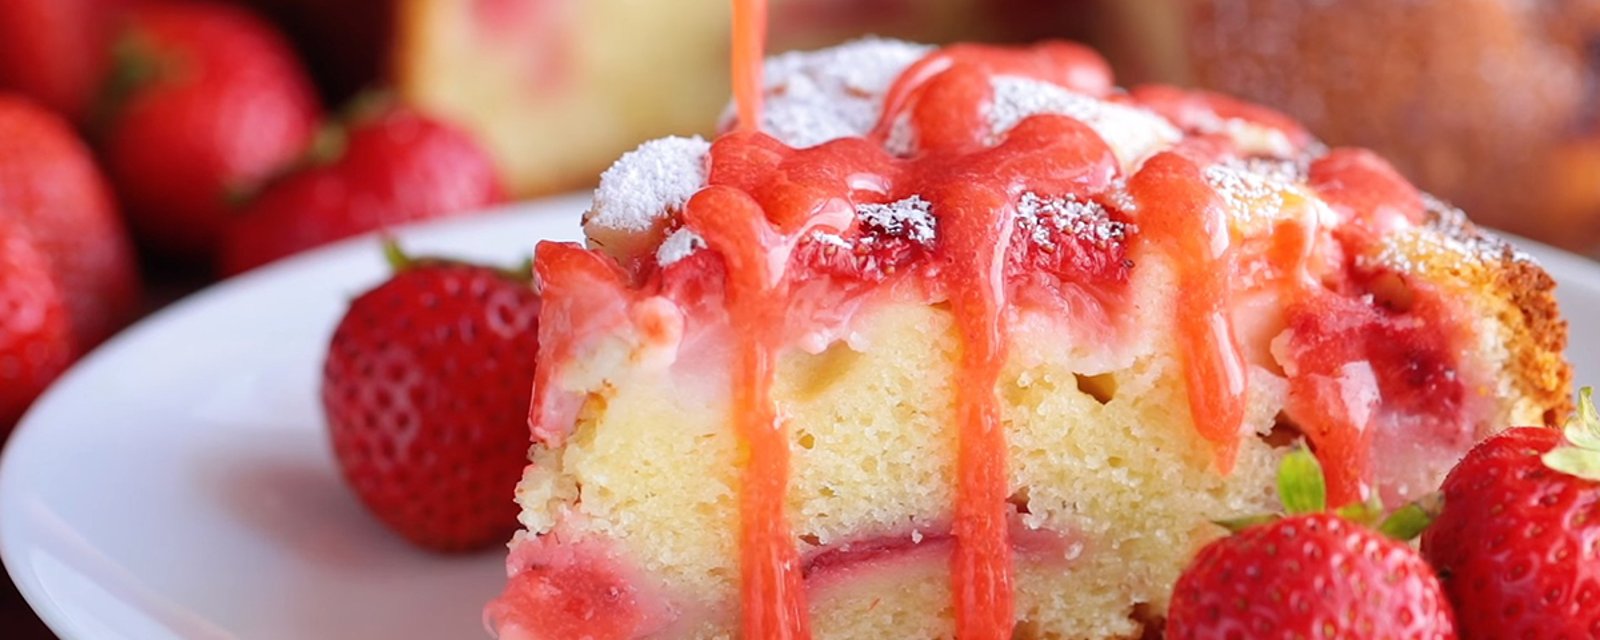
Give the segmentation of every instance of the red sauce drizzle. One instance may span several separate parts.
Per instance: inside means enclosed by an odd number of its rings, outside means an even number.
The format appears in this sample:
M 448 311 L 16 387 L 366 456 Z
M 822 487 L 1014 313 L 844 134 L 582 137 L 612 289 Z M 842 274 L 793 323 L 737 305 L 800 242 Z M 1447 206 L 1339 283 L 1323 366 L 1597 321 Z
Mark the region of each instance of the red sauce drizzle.
M 963 345 L 955 404 L 960 425 L 952 573 L 958 636 L 970 640 L 1010 638 L 1014 622 L 1005 437 L 994 390 L 1008 347 L 1003 314 L 1007 308 L 1006 259 L 1017 199 L 1026 189 L 1047 196 L 1087 196 L 1104 190 L 1117 175 L 1116 157 L 1087 125 L 1062 116 L 1036 116 L 1018 125 L 994 148 L 985 145 L 991 76 L 1000 73 L 1033 77 L 1099 93 L 1109 87 L 1109 73 L 1097 55 L 1074 45 L 1055 43 L 1024 50 L 962 45 L 936 52 L 904 73 L 889 93 L 880 138 L 895 119 L 907 114 L 917 126 L 922 154 L 910 159 L 893 158 L 876 142 L 849 138 L 798 151 L 747 128 L 721 138 L 712 146 L 709 185 L 686 208 L 686 220 L 726 262 L 730 321 L 741 332 L 734 407 L 748 451 L 741 501 L 744 637 L 804 637 L 808 631 L 799 564 L 785 520 L 788 444 L 769 395 L 776 342 L 789 287 L 784 268 L 803 234 L 818 225 L 851 224 L 855 203 L 890 202 L 917 195 L 931 203 L 938 227 L 936 258 Z M 850 185 L 868 185 L 882 191 L 863 191 Z
M 713 249 L 685 260 L 721 267 L 726 312 L 735 337 L 731 410 L 744 455 L 739 496 L 742 638 L 793 639 L 810 637 L 803 562 L 787 519 L 790 442 L 771 395 L 776 360 L 799 285 L 819 276 L 881 282 L 890 267 L 922 263 L 934 291 L 948 297 L 962 349 L 955 398 L 959 433 L 951 565 L 957 636 L 965 640 L 1010 639 L 1015 618 L 1006 441 L 995 390 L 1009 347 L 1008 324 L 1011 302 L 1043 269 L 1093 289 L 1111 289 L 1127 282 L 1126 248 L 1079 249 L 1047 260 L 1015 246 L 1015 206 L 1022 194 L 1104 201 L 1120 170 L 1111 148 L 1085 123 L 1060 115 L 1037 115 L 1021 121 L 994 147 L 988 144 L 993 75 L 1027 76 L 1114 101 L 1139 103 L 1161 113 L 1191 134 L 1183 143 L 1146 161 L 1127 184 L 1140 232 L 1172 257 L 1178 283 L 1175 322 L 1191 414 L 1199 434 L 1213 443 L 1218 469 L 1231 470 L 1242 433 L 1247 368 L 1229 315 L 1240 266 L 1222 202 L 1201 173 L 1205 165 L 1235 154 L 1228 139 L 1212 131 L 1223 118 L 1277 129 L 1298 150 L 1310 139 L 1296 124 L 1270 111 L 1212 95 L 1149 87 L 1132 95 L 1111 95 L 1111 73 L 1102 59 L 1087 49 L 1060 42 L 1019 49 L 960 44 L 939 50 L 909 67 L 886 93 L 883 116 L 871 134 L 797 150 L 759 132 L 764 1 L 735 0 L 734 78 L 740 125 L 712 145 L 707 185 L 684 207 L 683 220 Z M 1399 373 L 1383 379 L 1383 393 L 1458 394 L 1444 340 L 1429 340 L 1428 323 L 1368 309 L 1318 309 L 1387 334 L 1357 346 L 1344 325 L 1311 328 L 1301 333 L 1346 344 L 1346 357 L 1307 358 L 1306 370 L 1325 374 L 1361 357 Z M 1395 224 L 1420 222 L 1423 208 L 1418 194 L 1381 161 L 1358 152 L 1335 151 L 1311 166 L 1311 184 L 1350 224 L 1335 228 L 1338 243 L 1361 248 Z M 624 275 L 617 266 L 576 247 L 540 248 L 538 273 L 547 284 L 544 329 L 577 328 L 584 317 L 604 316 L 603 302 L 588 304 L 584 289 L 623 290 Z M 892 203 L 916 195 L 928 202 L 938 230 L 932 246 L 881 236 L 867 267 L 861 255 L 827 253 L 806 238 L 815 229 L 860 236 L 856 205 Z M 1306 415 L 1329 414 L 1322 422 L 1299 415 L 1328 470 L 1334 505 L 1359 494 L 1368 473 L 1366 428 L 1329 413 L 1335 401 L 1295 386 Z M 1306 309 L 1350 292 L 1328 290 L 1306 271 L 1316 228 L 1289 222 L 1268 250 L 1265 279 L 1279 279 L 1294 307 Z M 882 143 L 903 117 L 915 124 L 919 150 L 910 158 L 892 157 Z M 535 437 L 558 444 L 564 433 L 538 416 L 559 414 L 558 398 L 535 394 Z M 710 283 L 690 278 L 661 285 L 700 288 Z M 547 367 L 540 367 L 538 389 L 549 387 Z M 1370 305 L 1351 298 L 1342 307 Z M 1308 377 L 1291 376 L 1291 388 Z
M 767 6 L 765 0 L 734 0 L 732 10 L 731 77 L 738 113 L 738 129 L 755 130 L 759 128 L 762 100 L 762 76 L 767 18 Z
M 881 120 L 867 139 L 841 139 L 808 149 L 792 149 L 758 132 L 760 83 L 760 2 L 736 1 L 735 78 L 741 127 L 712 145 L 709 185 L 686 206 L 685 219 L 724 260 L 729 319 L 739 332 L 733 407 L 747 452 L 741 497 L 742 605 L 745 637 L 796 638 L 809 635 L 801 565 L 786 519 L 789 444 L 769 392 L 791 290 L 789 266 L 806 233 L 817 227 L 844 233 L 857 204 L 892 202 L 916 195 L 929 202 L 938 227 L 937 244 L 928 256 L 951 306 L 962 347 L 955 397 L 959 434 L 952 576 L 958 637 L 970 640 L 1010 638 L 1014 622 L 1006 444 L 994 387 L 1007 355 L 1008 255 L 1013 240 L 1014 206 L 1022 192 L 1088 198 L 1106 190 L 1120 171 L 1111 149 L 1085 124 L 1063 116 L 1039 115 L 1023 120 L 995 147 L 986 146 L 992 76 L 1022 75 L 1105 98 L 1111 89 L 1110 71 L 1097 55 L 1073 44 L 1053 43 L 1022 49 L 959 44 L 933 53 L 906 69 L 887 93 Z M 1200 173 L 1203 165 L 1231 152 L 1224 138 L 1197 136 L 1200 141 L 1153 157 L 1128 181 L 1142 231 L 1173 258 L 1178 282 L 1176 325 L 1191 414 L 1199 433 L 1214 445 L 1216 465 L 1224 473 L 1232 468 L 1242 434 L 1247 369 L 1229 316 L 1238 263 L 1222 202 Z M 1230 117 L 1277 129 L 1297 148 L 1310 139 L 1296 124 L 1272 112 L 1216 96 L 1149 88 L 1130 99 L 1156 109 L 1194 133 Z M 1357 185 L 1345 195 L 1377 229 L 1391 210 L 1371 214 L 1372 200 L 1402 201 L 1393 184 L 1372 175 L 1362 158 L 1333 157 L 1343 164 L 1327 174 Z M 882 147 L 892 127 L 904 118 L 916 125 L 919 151 L 911 158 L 893 158 Z M 1306 249 L 1291 237 L 1278 253 L 1287 262 L 1303 261 Z M 1353 435 L 1360 430 L 1342 424 L 1338 432 Z M 1359 462 L 1346 468 L 1361 478 Z
M 1298 375 L 1291 376 L 1287 411 L 1297 419 L 1325 467 L 1329 504 L 1342 505 L 1367 499 L 1373 474 L 1371 462 L 1376 431 L 1371 412 L 1352 406 L 1336 382 L 1344 365 L 1369 362 L 1378 376 L 1379 390 L 1393 404 L 1416 396 L 1390 380 L 1391 372 L 1425 368 L 1423 389 L 1442 386 L 1431 382 L 1451 369 L 1437 364 L 1446 354 L 1449 340 L 1438 324 L 1421 322 L 1415 318 L 1396 318 L 1368 303 L 1320 289 L 1303 291 L 1286 311 L 1296 339 L 1290 347 L 1299 366 Z M 1370 152 L 1356 149 L 1336 149 L 1311 164 L 1308 179 L 1311 186 L 1344 220 L 1334 231 L 1343 245 L 1357 254 L 1395 226 L 1422 223 L 1424 209 L 1420 194 L 1386 162 Z M 1452 389 L 1433 396 L 1453 414 L 1460 385 L 1445 385 Z
M 1223 472 L 1231 470 L 1236 455 L 1244 418 L 1246 367 L 1231 321 L 1231 280 L 1237 270 L 1227 223 L 1226 210 L 1204 178 L 1199 167 L 1179 153 L 1165 152 L 1146 161 L 1141 170 L 1130 178 L 1128 189 L 1140 207 L 1139 223 L 1151 239 L 1167 246 L 1177 271 L 1177 333 L 1192 420 L 1201 436 L 1213 443 L 1216 463 Z

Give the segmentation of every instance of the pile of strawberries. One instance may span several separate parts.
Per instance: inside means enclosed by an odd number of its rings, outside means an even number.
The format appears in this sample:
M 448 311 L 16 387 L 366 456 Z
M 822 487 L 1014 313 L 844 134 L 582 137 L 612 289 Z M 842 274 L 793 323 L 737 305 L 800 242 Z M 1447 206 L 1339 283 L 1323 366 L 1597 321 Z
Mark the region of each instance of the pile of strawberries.
M 1578 415 L 1564 429 L 1512 428 L 1479 444 L 1447 475 L 1441 493 L 1395 511 L 1380 523 L 1381 507 L 1365 503 L 1328 510 L 1320 466 L 1307 451 L 1292 452 L 1280 469 L 1279 490 L 1288 515 L 1251 518 L 1228 524 L 1238 532 L 1204 547 L 1179 580 L 1171 601 L 1165 635 L 1170 640 L 1313 638 L 1361 640 L 1584 640 L 1600 638 L 1600 418 L 1585 388 Z M 1407 544 L 1420 533 L 1420 548 Z
M 308 248 L 373 229 L 485 207 L 505 198 L 496 166 L 475 140 L 455 127 L 373 92 L 334 114 L 325 113 L 306 70 L 285 38 L 271 24 L 243 6 L 212 0 L 7 0 L 0 2 L 0 438 L 34 397 L 70 363 L 148 308 L 140 266 L 182 274 L 235 274 Z

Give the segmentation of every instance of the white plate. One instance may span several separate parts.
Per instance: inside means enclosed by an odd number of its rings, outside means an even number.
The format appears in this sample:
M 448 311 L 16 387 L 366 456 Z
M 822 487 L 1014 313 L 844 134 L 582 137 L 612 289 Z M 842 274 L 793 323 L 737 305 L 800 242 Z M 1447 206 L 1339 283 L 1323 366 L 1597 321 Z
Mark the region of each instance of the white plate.
M 12 438 L 0 466 L 0 555 L 26 598 L 52 628 L 66 638 L 193 639 L 456 639 L 484 637 L 478 611 L 502 584 L 502 552 L 446 558 L 417 551 L 380 529 L 342 485 L 330 457 L 315 396 L 324 346 L 348 299 L 382 280 L 387 271 L 371 238 L 345 243 L 233 280 L 179 303 L 124 333 L 83 361 L 46 394 Z M 506 261 L 526 255 L 537 239 L 572 239 L 585 200 L 571 197 L 515 206 L 503 212 L 419 228 L 401 234 L 408 249 Z M 1560 282 L 1565 313 L 1574 319 L 1600 315 L 1600 268 L 1592 262 L 1526 243 Z M 1570 351 L 1582 381 L 1600 381 L 1600 336 L 1577 332 Z

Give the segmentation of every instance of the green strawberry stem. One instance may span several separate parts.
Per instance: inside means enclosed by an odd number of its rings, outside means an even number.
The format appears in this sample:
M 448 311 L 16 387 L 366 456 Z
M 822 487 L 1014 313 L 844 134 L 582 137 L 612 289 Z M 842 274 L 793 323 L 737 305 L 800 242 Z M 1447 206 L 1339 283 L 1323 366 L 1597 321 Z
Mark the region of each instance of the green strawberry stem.
M 1585 387 L 1580 390 L 1577 414 L 1568 420 L 1562 432 L 1567 443 L 1544 454 L 1541 459 L 1548 468 L 1584 479 L 1600 482 L 1600 415 L 1592 399 L 1592 388 Z
M 1436 518 L 1442 508 L 1442 494 L 1432 493 L 1384 517 L 1384 507 L 1380 499 L 1374 496 L 1365 501 L 1341 506 L 1334 511 L 1340 517 L 1363 526 L 1376 529 L 1379 533 L 1396 540 L 1407 541 L 1415 538 Z M 1325 479 L 1320 463 L 1310 451 L 1303 447 L 1298 447 L 1283 458 L 1280 464 L 1277 482 L 1281 502 L 1287 515 L 1315 514 L 1327 511 Z M 1262 514 L 1217 521 L 1213 522 L 1234 533 L 1282 519 L 1283 514 Z
M 349 134 L 347 127 L 338 122 L 324 122 L 316 131 L 313 138 L 296 168 L 324 166 L 331 164 L 343 156 L 347 147 Z
M 1351 503 L 1340 507 L 1334 512 L 1342 518 L 1369 527 L 1375 527 L 1385 516 L 1383 504 L 1377 496 L 1373 495 L 1367 501 Z
M 403 272 L 415 264 L 415 260 L 403 250 L 397 239 L 389 235 L 384 235 L 381 241 L 382 252 L 386 261 L 395 273 Z
M 472 262 L 429 256 L 414 256 L 406 252 L 393 235 L 385 234 L 381 237 L 381 251 L 392 272 L 397 274 L 420 266 L 446 264 L 482 266 Z M 528 258 L 518 262 L 516 267 L 508 268 L 497 266 L 487 266 L 511 281 L 528 284 L 532 284 L 532 259 Z
M 1324 476 L 1320 463 L 1312 453 L 1303 447 L 1298 447 L 1287 455 L 1280 464 L 1277 482 L 1281 501 L 1288 515 L 1316 513 L 1326 511 L 1326 488 Z
M 1212 521 L 1217 525 L 1226 529 L 1231 533 L 1238 533 L 1256 526 L 1276 522 L 1283 517 L 1278 514 L 1260 514 L 1231 519 Z
M 1379 532 L 1392 539 L 1400 541 L 1408 541 L 1417 537 L 1437 518 L 1443 507 L 1443 497 L 1441 493 L 1435 492 L 1421 498 L 1390 514 L 1377 528 Z

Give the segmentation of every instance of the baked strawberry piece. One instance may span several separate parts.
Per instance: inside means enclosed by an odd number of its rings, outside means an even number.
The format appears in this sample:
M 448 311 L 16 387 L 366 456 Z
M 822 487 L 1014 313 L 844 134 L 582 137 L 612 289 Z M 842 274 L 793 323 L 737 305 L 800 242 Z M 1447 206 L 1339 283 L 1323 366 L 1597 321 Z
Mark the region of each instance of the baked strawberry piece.
M 1547 276 L 1525 256 L 1472 226 L 1461 213 L 1413 189 L 1382 160 L 1358 150 L 1325 148 L 1283 115 L 1217 96 L 1160 88 L 1119 91 L 1100 57 L 1076 45 L 930 47 L 871 38 L 818 52 L 784 54 L 766 61 L 761 115 L 728 122 L 717 139 L 669 138 L 645 143 L 604 172 L 584 224 L 588 244 L 541 243 L 534 262 L 543 305 L 531 420 L 534 449 L 517 493 L 524 530 L 512 540 L 506 594 L 488 609 L 501 639 L 560 637 L 604 609 L 604 637 L 1133 638 L 1156 631 L 1190 558 L 1223 533 L 1214 520 L 1277 509 L 1274 469 L 1299 440 L 1325 462 L 1330 503 L 1402 505 L 1432 493 L 1457 458 L 1506 424 L 1549 424 L 1569 410 L 1565 334 Z

